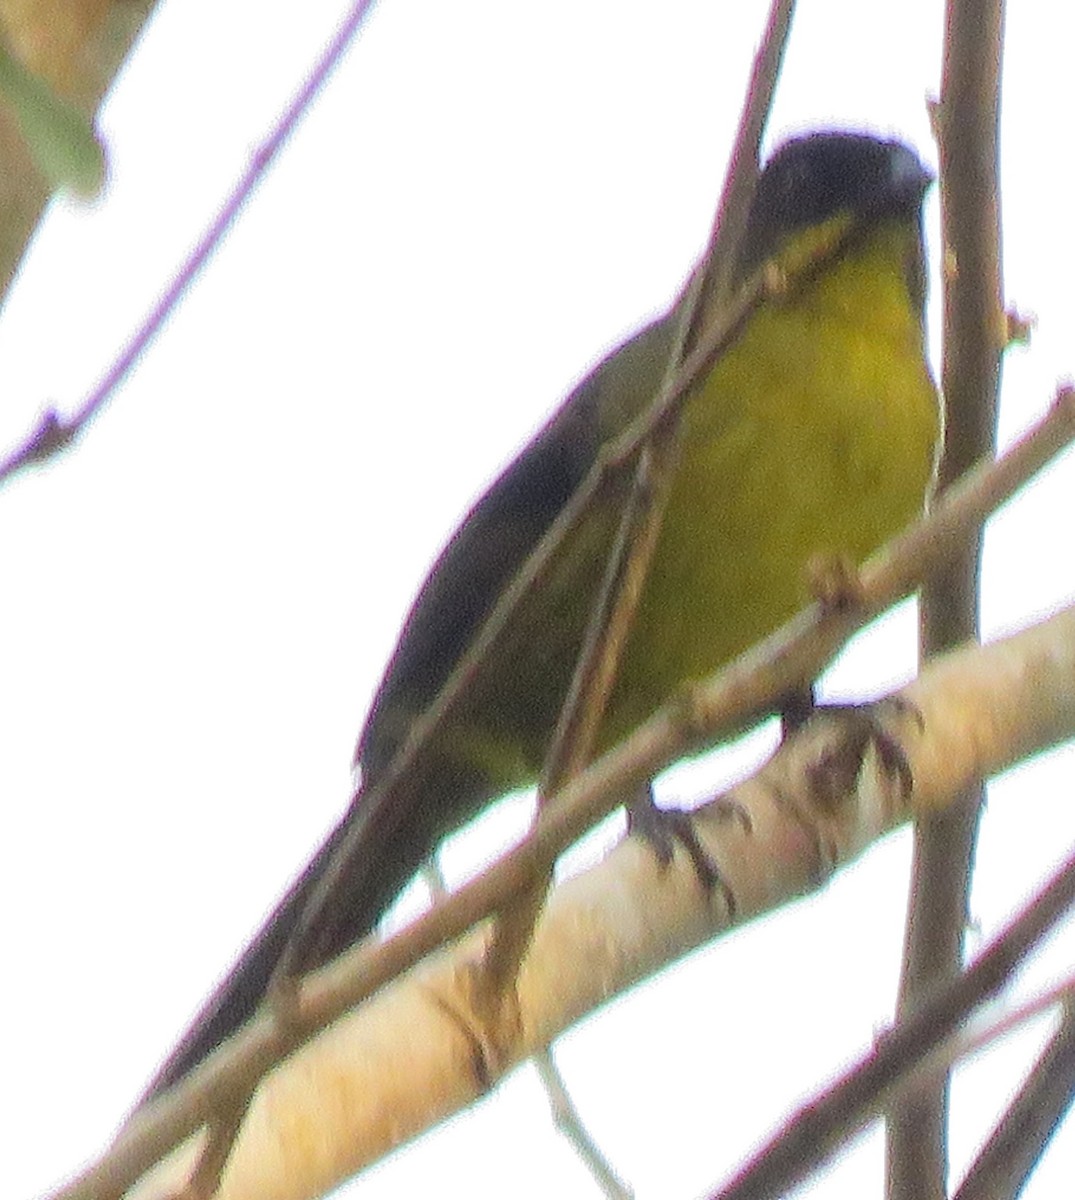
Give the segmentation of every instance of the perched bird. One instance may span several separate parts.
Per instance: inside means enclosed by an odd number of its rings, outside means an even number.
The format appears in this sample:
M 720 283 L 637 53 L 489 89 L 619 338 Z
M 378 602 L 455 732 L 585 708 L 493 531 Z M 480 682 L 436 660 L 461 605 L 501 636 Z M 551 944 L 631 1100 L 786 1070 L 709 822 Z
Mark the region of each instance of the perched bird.
M 925 268 L 920 209 L 931 176 L 908 146 L 861 134 L 823 132 L 790 140 L 775 152 L 758 179 L 734 275 L 741 281 L 765 262 L 802 251 L 830 221 L 854 227 L 841 252 L 784 295 L 764 302 L 683 406 L 681 452 L 657 545 L 602 725 L 599 748 L 605 748 L 653 712 L 682 682 L 706 676 L 790 616 L 805 601 L 804 566 L 817 553 L 840 553 L 858 562 L 921 510 L 933 470 L 940 425 L 939 403 L 924 353 Z M 499 795 L 536 779 L 562 703 L 630 481 L 610 487 L 565 541 L 541 585 L 523 599 L 497 652 L 481 670 L 453 719 L 435 735 L 422 769 L 383 796 L 372 792 L 415 720 L 430 705 L 497 599 L 587 473 L 602 446 L 651 402 L 661 386 L 680 316 L 678 305 L 600 362 L 471 510 L 432 568 L 405 622 L 357 746 L 360 786 L 340 825 L 301 875 L 151 1083 L 145 1100 L 171 1086 L 254 1014 L 283 955 L 295 971 L 321 966 L 369 932 L 439 839 Z M 338 875 L 329 894 L 311 907 L 310 896 L 331 863 Z M 354 850 L 341 869 L 335 853 L 346 832 Z

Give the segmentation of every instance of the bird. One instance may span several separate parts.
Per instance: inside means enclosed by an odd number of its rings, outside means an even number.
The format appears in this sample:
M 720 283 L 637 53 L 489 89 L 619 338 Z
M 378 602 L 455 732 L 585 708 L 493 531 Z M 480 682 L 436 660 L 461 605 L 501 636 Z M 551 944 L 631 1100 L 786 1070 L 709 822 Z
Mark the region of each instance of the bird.
M 787 619 L 806 601 L 805 567 L 814 556 L 834 554 L 859 562 L 923 510 L 934 471 L 941 426 L 941 404 L 926 356 L 926 270 L 921 209 L 933 176 L 907 144 L 858 131 L 822 130 L 790 138 L 774 151 L 757 178 L 732 277 L 740 284 L 768 263 L 782 264 L 836 222 L 852 231 L 836 254 L 783 295 L 770 295 L 750 314 L 738 336 L 686 398 L 679 420 L 680 449 L 660 532 L 600 728 L 597 751 L 611 746 L 685 683 L 710 674 Z M 296 973 L 320 967 L 375 930 L 385 911 L 443 837 L 501 795 L 536 781 L 567 689 L 631 479 L 608 486 L 561 544 L 548 571 L 517 607 L 494 654 L 481 667 L 451 718 L 433 735 L 421 768 L 388 790 L 376 787 L 411 730 L 471 645 L 489 611 L 595 463 L 602 448 L 650 405 L 661 387 L 683 313 L 688 293 L 596 365 L 473 507 L 441 551 L 407 615 L 358 741 L 356 793 L 342 818 L 156 1073 L 140 1103 L 151 1101 L 179 1081 L 256 1013 L 283 961 Z M 331 869 L 332 888 L 317 886 Z

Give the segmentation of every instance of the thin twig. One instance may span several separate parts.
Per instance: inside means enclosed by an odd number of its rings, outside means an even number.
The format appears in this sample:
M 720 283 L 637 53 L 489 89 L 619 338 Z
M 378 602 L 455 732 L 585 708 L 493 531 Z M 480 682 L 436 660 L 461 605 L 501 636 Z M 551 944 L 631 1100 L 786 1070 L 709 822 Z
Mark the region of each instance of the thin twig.
M 1071 976 L 1043 992 L 973 1028 L 963 1031 L 959 1047 L 959 1057 L 965 1058 L 978 1053 L 1060 1005 L 1068 1006 L 1075 1001 L 1075 976 Z
M 917 1007 L 882 1037 L 868 1057 L 834 1086 L 807 1105 L 724 1187 L 713 1194 L 714 1200 L 756 1200 L 781 1195 L 805 1179 L 863 1125 L 880 1114 L 891 1093 L 908 1069 L 959 1027 L 962 1021 L 1007 982 L 1016 968 L 1075 902 L 1075 857 L 1071 858 L 967 971 Z
M 613 544 L 572 677 L 544 763 L 539 788 L 539 806 L 591 761 L 602 721 L 634 619 L 658 539 L 679 456 L 678 421 L 681 406 L 675 406 L 640 446 L 633 485 Z M 772 0 L 762 42 L 757 52 L 726 179 L 705 254 L 686 289 L 676 335 L 655 405 L 664 408 L 662 395 L 671 390 L 687 354 L 695 348 L 708 323 L 721 324 L 733 299 L 734 273 L 757 173 L 760 143 L 771 108 L 788 35 L 795 0 Z M 548 880 L 546 875 L 501 918 L 489 944 L 473 999 L 488 1006 L 509 1003 L 508 987 L 523 956 Z
M 1069 995 L 1060 1025 L 1038 1060 L 1023 1086 L 998 1123 L 956 1192 L 955 1200 L 1015 1200 L 1039 1161 L 1049 1141 L 1075 1100 L 1075 1008 Z
M 52 408 L 43 415 L 36 430 L 0 464 L 0 486 L 28 465 L 43 462 L 75 441 L 108 402 L 208 260 L 332 72 L 363 23 L 374 0 L 358 0 L 294 98 L 277 121 L 271 133 L 253 155 L 245 172 L 170 284 L 92 392 L 69 418 Z M 191 1195 L 208 1196 L 215 1191 L 253 1090 L 232 1095 L 214 1116 L 205 1146 L 193 1172 L 190 1185 Z
M 30 435 L 0 463 L 0 486 L 26 467 L 50 459 L 78 439 L 111 398 L 174 309 L 197 274 L 203 268 L 307 110 L 359 30 L 374 0 L 357 0 L 301 88 L 276 123 L 270 135 L 252 155 L 248 167 L 229 196 L 171 282 L 93 390 L 70 416 L 65 416 L 54 407 L 47 409 Z
M 768 120 L 794 13 L 794 0 L 773 0 L 759 48 L 756 54 L 720 200 L 717 207 L 696 289 L 697 293 L 690 316 L 682 333 L 684 348 L 692 350 L 700 333 L 732 294 L 737 249 L 742 243 L 759 167 L 761 143 Z
M 215 1115 L 186 1187 L 175 1200 L 207 1200 L 217 1192 L 219 1184 L 244 1118 L 249 1100 L 249 1095 L 240 1101 L 229 1104 L 227 1112 Z
M 546 1047 L 532 1056 L 532 1061 L 548 1096 L 555 1126 L 571 1145 L 592 1176 L 607 1200 L 633 1200 L 635 1192 L 621 1181 L 590 1135 L 578 1113 L 570 1094 L 554 1061 L 550 1049 Z
M 1032 1021 L 1061 1006 L 1067 1008 L 1075 999 L 1075 978 L 1070 978 L 1028 1001 L 987 1020 L 968 1024 L 958 1029 L 908 1070 L 893 1087 L 892 1096 L 905 1099 L 922 1090 L 934 1086 L 937 1080 L 945 1077 L 957 1063 L 971 1058 Z
M 661 525 L 677 456 L 675 428 L 670 425 L 655 431 L 652 442 L 642 447 L 632 488 L 622 516 L 566 698 L 546 758 L 538 793 L 539 808 L 589 763 L 624 646 L 628 638 Z M 501 1025 L 510 1034 L 514 1021 L 513 981 L 525 952 L 553 872 L 551 860 L 547 869 L 500 914 L 480 965 L 472 980 L 471 1006 L 483 1013 L 489 1030 Z
M 675 462 L 674 427 L 678 410 L 669 408 L 670 419 L 655 426 L 648 444 L 652 457 L 639 463 L 632 499 L 619 533 L 624 547 L 611 554 L 604 597 L 596 607 L 584 651 L 543 773 L 542 790 L 548 795 L 589 762 L 600 721 L 600 711 L 586 713 L 578 734 L 579 718 L 573 715 L 581 708 L 597 708 L 586 702 L 587 679 L 598 678 L 595 690 L 606 698 L 615 674 L 615 665 L 627 636 L 660 525 L 661 506 Z M 794 9 L 794 0 L 773 0 L 753 69 L 722 192 L 704 255 L 686 290 L 677 341 L 672 350 L 665 386 L 670 390 L 688 354 L 695 349 L 707 327 L 724 324 L 734 291 L 734 266 L 738 258 L 757 175 L 761 141 L 773 101 Z

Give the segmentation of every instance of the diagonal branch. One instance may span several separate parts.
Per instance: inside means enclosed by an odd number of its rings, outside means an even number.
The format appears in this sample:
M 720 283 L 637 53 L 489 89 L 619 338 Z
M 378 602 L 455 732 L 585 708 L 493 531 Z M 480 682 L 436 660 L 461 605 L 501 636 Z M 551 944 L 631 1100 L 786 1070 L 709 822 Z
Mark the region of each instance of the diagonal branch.
M 955 1031 L 974 1010 L 1003 987 L 1016 968 L 1075 903 L 1075 857 L 1071 858 L 967 971 L 924 1002 L 880 1038 L 873 1052 L 829 1091 L 804 1107 L 728 1186 L 713 1194 L 715 1200 L 759 1200 L 784 1194 L 825 1161 L 867 1121 L 879 1115 L 889 1097 L 907 1071 Z
M 736 894 L 738 921 L 748 920 L 822 885 L 838 865 L 849 862 L 881 835 L 916 812 L 935 811 L 955 800 L 970 781 L 1075 733 L 1075 608 L 988 648 L 970 647 L 937 660 L 893 702 L 876 706 L 874 727 L 902 752 L 914 782 L 911 789 L 874 748 L 855 746 L 858 721 L 824 711 L 787 742 L 755 775 L 694 814 L 695 830 Z M 479 1014 L 469 1013 L 461 981 L 482 948 L 481 934 L 425 963 L 323 1034 L 262 1083 L 222 1182 L 221 1200 L 262 1197 L 269 1177 L 276 1200 L 298 1200 L 318 1194 L 487 1092 L 493 1081 L 475 1066 L 474 1046 L 483 1037 Z M 663 869 L 635 838 L 627 838 L 597 866 L 557 887 L 545 908 L 519 978 L 520 1028 L 501 1065 L 506 1070 L 608 999 L 694 947 L 735 926 L 724 903 L 701 890 L 685 856 Z M 438 907 L 447 914 L 467 892 L 481 891 L 491 907 L 511 893 L 509 859 L 549 852 L 539 842 L 563 820 L 551 807 L 524 845 Z M 67 1200 L 101 1200 L 120 1191 L 117 1171 L 128 1168 L 140 1125 L 154 1115 L 145 1108 L 96 1173 L 61 1195 Z M 354 953 L 309 980 L 309 1002 L 322 1004 L 348 987 L 387 945 Z M 185 1170 L 179 1161 L 137 1195 L 155 1197 Z M 262 1018 L 242 1037 L 272 1037 L 272 1021 Z M 971 737 L 988 713 L 989 737 Z M 885 1086 L 898 1087 L 902 1073 L 884 1075 Z M 221 1086 L 227 1066 L 218 1058 L 216 1083 Z M 595 768 L 571 785 L 578 789 Z
M 863 569 L 859 602 L 853 609 L 831 610 L 815 604 L 706 684 L 691 689 L 576 778 L 543 813 L 524 843 L 385 943 L 364 943 L 304 981 L 293 1021 L 284 1028 L 269 1015 L 252 1022 L 164 1096 L 137 1111 L 105 1157 L 56 1194 L 56 1200 L 106 1200 L 121 1193 L 177 1145 L 215 1117 L 222 1097 L 243 1093 L 298 1046 L 437 948 L 455 939 L 503 905 L 548 862 L 618 804 L 636 785 L 709 738 L 726 737 L 799 681 L 814 678 L 833 653 L 862 623 L 907 593 L 947 555 L 949 544 L 979 522 L 1075 436 L 1075 394 L 1062 393 L 1049 416 L 997 462 L 985 464 L 940 502 L 934 512 L 872 558 Z M 1008 745 L 1020 757 L 1070 734 L 1075 713 L 1070 656 L 1038 649 L 1034 669 L 1013 667 L 979 696 L 993 729 L 1008 729 Z M 669 884 L 655 879 L 652 855 L 634 853 L 634 865 L 650 873 L 635 883 L 646 899 L 647 913 L 634 927 L 653 936 L 634 958 L 614 957 L 624 987 L 728 923 L 723 903 L 691 919 L 677 935 L 661 924 L 653 893 L 665 894 Z M 983 746 L 964 724 L 950 730 L 928 762 L 912 761 L 917 802 L 933 808 L 942 802 L 917 793 L 930 770 L 944 779 L 941 790 L 961 787 L 1010 761 L 999 750 L 986 758 L 967 758 Z M 753 884 L 737 875 L 739 858 L 716 849 L 713 855 L 736 892 L 743 919 L 776 900 L 756 886 L 779 885 L 783 897 L 817 883 L 816 863 L 792 879 L 766 868 Z M 607 939 L 592 922 L 600 891 L 588 893 L 585 911 L 566 922 L 579 935 L 595 934 L 595 943 L 557 951 L 553 961 L 590 961 Z M 300 1080 L 294 1102 L 312 1105 L 323 1118 L 339 1067 L 318 1082 L 295 1060 Z M 952 719 L 974 720 L 962 700 L 949 716 L 916 691 L 909 699 L 939 731 Z M 526 1019 L 520 1058 L 555 1037 L 554 1022 Z M 556 998 L 569 1022 L 587 1008 L 578 993 L 569 991 L 559 971 Z M 608 906 L 620 916 L 631 891 L 622 881 L 610 887 Z M 384 1071 L 386 1083 L 412 1089 L 414 1075 L 401 1076 L 398 1064 Z M 592 1004 L 608 998 L 606 974 L 592 970 L 587 985 L 599 988 Z M 377 1065 L 359 1049 L 363 1072 L 358 1095 L 373 1084 L 364 1072 Z M 240 1149 L 260 1119 L 256 1104 L 240 1137 Z M 682 887 L 697 905 L 697 881 L 689 871 Z M 381 1111 L 396 1113 L 406 1098 L 395 1094 Z M 340 1041 L 350 1046 L 348 1029 L 359 1013 L 340 1026 Z M 1054 724 L 1040 706 L 1047 700 L 1058 706 Z M 788 834 L 786 830 L 772 852 L 783 858 Z M 861 845 L 865 834 L 851 832 L 847 845 Z M 553 913 L 547 911 L 539 928 L 552 928 Z M 376 1022 L 380 1004 L 362 1008 Z M 714 824 L 727 836 L 728 820 L 718 817 Z M 956 686 L 958 695 L 968 695 L 966 683 Z M 458 1086 L 448 1094 L 463 1103 Z
M 1049 1141 L 1075 1100 L 1075 1006 L 1069 993 L 1060 1025 L 964 1179 L 955 1195 L 955 1200 L 1015 1200 L 1041 1157 Z
M 672 389 L 688 353 L 696 348 L 708 325 L 724 323 L 734 300 L 732 267 L 738 258 L 758 169 L 759 147 L 771 108 L 790 28 L 794 0 L 772 0 L 766 27 L 755 61 L 724 186 L 704 256 L 686 287 L 676 335 L 656 405 L 667 413 L 639 447 L 634 482 L 606 567 L 574 671 L 543 768 L 539 791 L 540 805 L 590 762 L 656 546 L 679 457 L 678 421 L 682 406 L 664 406 L 662 397 Z M 508 1003 L 507 987 L 523 955 L 548 879 L 541 881 L 505 913 L 490 944 L 478 985 L 491 1005 Z
M 105 375 L 69 417 L 50 407 L 24 441 L 0 461 L 0 486 L 24 469 L 54 457 L 77 440 L 112 397 L 208 261 L 315 98 L 364 22 L 374 0 L 357 0 L 305 82 L 277 122 L 270 135 L 254 153 L 248 167 L 167 288 L 112 363 Z

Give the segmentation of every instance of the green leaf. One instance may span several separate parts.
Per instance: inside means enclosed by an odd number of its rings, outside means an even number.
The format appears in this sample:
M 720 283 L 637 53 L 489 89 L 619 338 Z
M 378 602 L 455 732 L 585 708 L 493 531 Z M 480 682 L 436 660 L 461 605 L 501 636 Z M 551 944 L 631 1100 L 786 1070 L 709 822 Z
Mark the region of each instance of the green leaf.
M 105 153 L 89 119 L 69 103 L 57 96 L 43 80 L 26 69 L 14 56 L 7 45 L 0 39 L 0 95 L 14 115 L 35 163 L 53 187 L 66 187 L 87 199 L 98 195 L 105 178 Z

